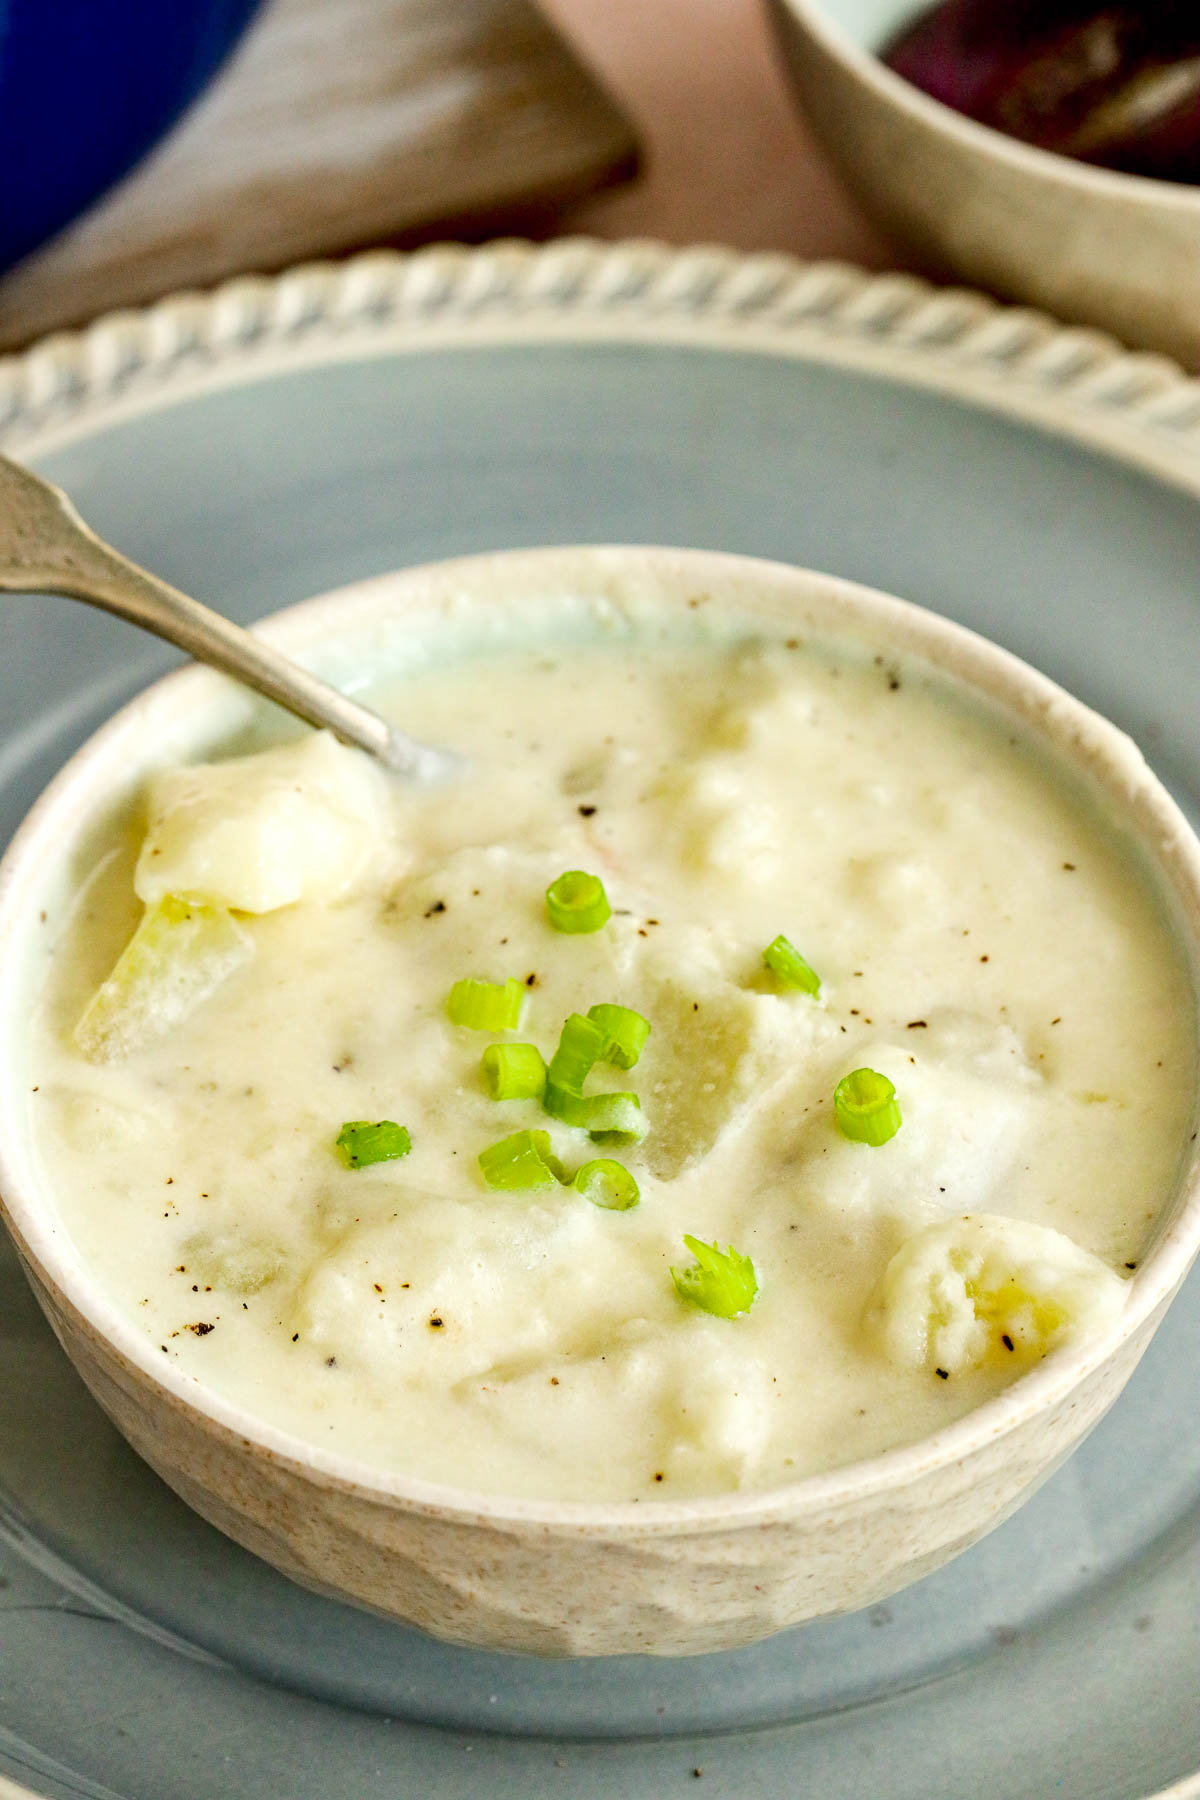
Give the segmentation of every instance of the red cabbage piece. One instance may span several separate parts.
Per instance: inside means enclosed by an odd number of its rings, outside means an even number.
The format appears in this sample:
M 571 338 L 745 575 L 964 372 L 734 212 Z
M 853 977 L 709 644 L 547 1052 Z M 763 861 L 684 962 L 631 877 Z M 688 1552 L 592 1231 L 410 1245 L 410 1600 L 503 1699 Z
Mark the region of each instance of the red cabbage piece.
M 943 0 L 900 33 L 882 53 L 886 64 L 918 88 L 968 117 L 1038 147 L 1124 172 L 1184 183 L 1200 183 L 1200 0 L 1165 0 L 1136 8 L 1122 4 L 1098 5 L 1095 0 Z

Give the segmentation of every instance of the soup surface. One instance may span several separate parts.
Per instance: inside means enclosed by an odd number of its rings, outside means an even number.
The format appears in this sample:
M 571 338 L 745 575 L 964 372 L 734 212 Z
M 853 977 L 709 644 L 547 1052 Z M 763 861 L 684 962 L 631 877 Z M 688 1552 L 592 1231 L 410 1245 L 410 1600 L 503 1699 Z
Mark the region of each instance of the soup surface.
M 497 1494 L 645 1502 L 783 1483 L 913 1440 L 976 1407 L 1067 1339 L 1112 1319 L 1177 1170 L 1190 1118 L 1195 1066 L 1188 981 L 1167 926 L 1127 847 L 1031 749 L 922 665 L 727 632 L 724 638 L 511 648 L 427 671 L 370 696 L 418 735 L 464 749 L 470 773 L 444 788 L 406 788 L 322 734 L 239 761 L 160 776 L 86 877 L 57 937 L 34 1043 L 33 1103 L 46 1175 L 77 1246 L 163 1358 L 287 1432 L 376 1466 Z M 599 1004 L 634 1010 L 651 1029 L 631 1068 L 606 1038 L 553 1095 L 493 1099 L 480 1063 L 491 1045 L 532 1045 L 551 1066 L 566 1020 Z M 519 988 L 520 1025 L 504 1032 L 451 1022 L 447 996 L 465 978 Z M 588 931 L 556 929 L 544 895 L 559 875 L 578 869 L 600 878 L 612 916 Z M 862 1139 L 834 1090 L 862 1069 L 895 1088 Z M 516 1133 L 544 1131 L 498 1158 L 545 1186 L 489 1187 L 479 1154 Z M 573 1173 L 600 1159 L 633 1177 L 581 1192 Z M 591 1139 L 586 1126 L 617 1117 L 627 1140 Z M 606 1113 L 582 1104 L 613 1090 L 639 1097 Z M 408 1130 L 366 1138 L 342 1128 L 384 1122 Z M 801 962 L 762 953 L 782 934 Z M 500 1056 L 501 1086 L 522 1061 Z

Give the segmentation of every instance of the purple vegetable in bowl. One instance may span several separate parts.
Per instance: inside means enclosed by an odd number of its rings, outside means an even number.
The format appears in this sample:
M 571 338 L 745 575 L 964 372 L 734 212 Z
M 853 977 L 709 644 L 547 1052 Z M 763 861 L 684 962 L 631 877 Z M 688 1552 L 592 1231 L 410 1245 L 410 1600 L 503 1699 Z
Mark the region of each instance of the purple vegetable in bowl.
M 1178 182 L 1200 184 L 1200 0 L 1161 0 L 1142 8 L 1087 0 L 944 0 L 897 36 L 882 54 L 889 67 L 929 95 L 977 121 L 1035 146 L 1120 171 Z

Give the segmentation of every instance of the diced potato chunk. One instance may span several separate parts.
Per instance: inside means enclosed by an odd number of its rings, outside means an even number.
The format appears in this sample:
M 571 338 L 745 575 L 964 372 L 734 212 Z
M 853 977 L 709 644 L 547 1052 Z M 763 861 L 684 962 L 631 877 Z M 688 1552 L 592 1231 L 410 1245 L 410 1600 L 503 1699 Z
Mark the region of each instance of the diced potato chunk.
M 1123 1307 L 1126 1287 L 1119 1275 L 1057 1230 L 1009 1217 L 981 1212 L 932 1225 L 908 1239 L 890 1261 L 868 1312 L 868 1322 L 877 1332 L 888 1355 L 899 1364 L 953 1374 L 967 1368 L 1039 1359 L 1070 1335 L 1100 1330 L 1114 1319 Z
M 724 970 L 737 957 L 700 931 L 677 930 L 672 952 L 651 951 L 641 957 L 626 993 L 654 1024 L 638 1070 L 638 1087 L 651 1128 L 644 1150 L 648 1168 L 661 1179 L 673 1179 L 707 1155 L 769 1100 L 775 1085 L 838 1032 L 828 1014 L 806 996 L 759 993 L 744 988 Z
M 118 1060 L 159 1037 L 180 1022 L 234 970 L 249 960 L 255 948 L 247 933 L 224 908 L 167 895 L 148 909 L 110 974 L 90 1000 L 74 1031 L 76 1046 L 92 1061 Z
M 150 784 L 148 829 L 133 880 L 138 896 L 149 905 L 171 892 L 206 898 L 239 911 L 265 913 L 301 900 L 330 901 L 349 889 L 363 871 L 379 839 L 385 814 L 381 777 L 364 753 L 341 746 L 329 732 L 321 731 L 290 744 L 245 757 L 158 772 Z
M 236 1296 L 249 1296 L 259 1292 L 286 1272 L 288 1265 L 288 1254 L 282 1246 L 265 1236 L 237 1231 L 197 1232 L 182 1245 L 186 1271 L 194 1280 L 225 1289 Z
M 307 1346 L 342 1362 L 387 1371 L 403 1382 L 433 1379 L 448 1384 L 491 1370 L 498 1381 L 551 1356 L 600 1350 L 611 1332 L 614 1296 L 634 1313 L 652 1306 L 662 1290 L 653 1265 L 633 1274 L 609 1216 L 579 1201 L 564 1201 L 560 1190 L 546 1205 L 524 1195 L 468 1202 L 405 1189 L 403 1225 L 357 1220 L 312 1264 L 298 1286 L 294 1326 Z

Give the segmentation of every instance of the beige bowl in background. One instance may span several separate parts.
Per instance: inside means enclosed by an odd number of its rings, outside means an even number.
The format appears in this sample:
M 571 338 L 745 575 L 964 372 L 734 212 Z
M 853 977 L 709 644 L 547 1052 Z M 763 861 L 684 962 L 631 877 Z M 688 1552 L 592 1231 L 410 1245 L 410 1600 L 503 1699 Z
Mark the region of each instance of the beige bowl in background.
M 859 201 L 899 242 L 917 253 L 930 273 L 956 275 L 1007 297 L 1034 303 L 1061 317 L 1106 328 L 1137 347 L 1166 352 L 1193 369 L 1200 365 L 1200 188 L 1111 172 L 1028 146 L 960 115 L 889 71 L 876 54 L 899 29 L 925 11 L 932 0 L 770 0 L 772 13 L 806 118 Z
M 42 914 L 57 919 L 109 818 L 127 804 L 153 763 L 210 755 L 266 712 L 263 703 L 206 670 L 187 669 L 159 683 L 125 709 L 74 757 L 29 816 L 0 866 L 0 1192 L 3 1212 L 47 1318 L 93 1394 L 138 1452 L 206 1519 L 307 1587 L 371 1607 L 459 1643 L 546 1654 L 697 1653 L 741 1645 L 807 1619 L 871 1604 L 936 1567 L 998 1523 L 1038 1486 L 1101 1417 L 1129 1377 L 1200 1245 L 1200 1158 L 1196 1152 L 1130 1288 L 1124 1314 L 1104 1335 L 1056 1353 L 994 1400 L 937 1434 L 872 1460 L 772 1491 L 644 1505 L 515 1501 L 381 1472 L 289 1437 L 155 1357 L 156 1349 L 95 1282 L 58 1218 L 31 1140 L 24 1040 L 47 952 Z M 610 605 L 624 591 L 679 614 L 698 591 L 764 628 L 851 641 L 936 666 L 1001 708 L 1096 793 L 1140 847 L 1172 913 L 1200 990 L 1200 845 L 1129 739 L 1014 658 L 961 628 L 901 602 L 820 574 L 709 552 L 605 548 L 516 552 L 480 557 L 380 578 L 289 610 L 263 628 L 270 639 L 338 682 L 400 666 L 415 632 L 461 632 L 464 599 L 501 611 L 517 596 L 535 612 L 568 597 Z

